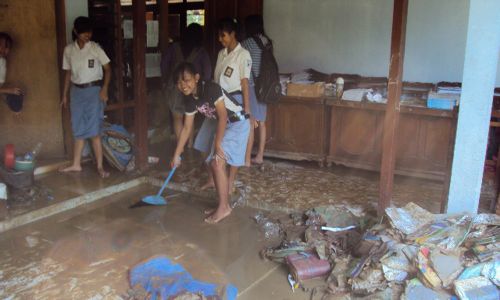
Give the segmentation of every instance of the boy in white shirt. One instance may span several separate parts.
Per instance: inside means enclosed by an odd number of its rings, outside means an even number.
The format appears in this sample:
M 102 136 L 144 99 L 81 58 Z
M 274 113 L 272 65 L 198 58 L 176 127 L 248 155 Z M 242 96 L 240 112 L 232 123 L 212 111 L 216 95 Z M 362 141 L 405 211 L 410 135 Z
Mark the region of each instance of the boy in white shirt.
M 110 175 L 103 167 L 103 154 L 101 138 L 101 130 L 104 114 L 105 104 L 108 100 L 108 88 L 111 76 L 110 60 L 100 46 L 91 40 L 92 36 L 92 25 L 88 17 L 78 17 L 74 23 L 74 42 L 67 45 L 64 51 L 63 60 L 63 69 L 65 73 L 64 88 L 61 105 L 66 107 L 68 100 L 68 92 L 70 92 L 70 106 L 72 130 L 75 141 L 73 160 L 73 165 L 59 170 L 63 172 L 81 172 L 81 156 L 85 140 L 91 139 L 97 165 L 97 170 L 100 177 L 105 178 Z

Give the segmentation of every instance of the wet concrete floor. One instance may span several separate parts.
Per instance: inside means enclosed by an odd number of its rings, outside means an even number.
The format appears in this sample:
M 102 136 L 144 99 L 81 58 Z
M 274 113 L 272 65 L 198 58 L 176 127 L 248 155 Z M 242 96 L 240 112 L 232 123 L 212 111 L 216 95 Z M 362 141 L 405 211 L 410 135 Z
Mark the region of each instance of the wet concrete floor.
M 251 218 L 258 209 L 286 212 L 303 211 L 311 207 L 328 204 L 344 204 L 366 210 L 376 208 L 378 196 L 378 174 L 371 172 L 355 171 L 337 166 L 319 169 L 317 165 L 276 160 L 266 160 L 264 167 L 240 168 L 235 196 L 244 207 L 238 207 L 230 218 L 215 226 L 203 223 L 203 209 L 215 203 L 215 192 L 198 190 L 199 186 L 207 179 L 199 154 L 189 150 L 184 154 L 182 167 L 176 172 L 172 186 L 189 192 L 168 191 L 174 196 L 167 207 L 145 207 L 132 210 L 127 207 L 147 195 L 156 193 L 158 188 L 146 184 L 76 208 L 71 210 L 0 234 L 0 299 L 124 299 L 128 290 L 127 273 L 135 264 L 156 255 L 165 255 L 184 266 L 196 279 L 217 283 L 230 282 L 238 287 L 241 299 L 309 299 L 309 295 L 300 291 L 292 293 L 286 279 L 287 271 L 284 266 L 261 260 L 258 253 L 265 246 L 269 245 Z M 56 172 L 36 177 L 36 185 L 49 191 L 54 198 L 14 203 L 0 220 L 28 214 L 42 207 L 85 196 L 92 192 L 108 188 L 144 175 L 165 175 L 168 164 L 168 150 L 161 148 L 155 149 L 161 161 L 146 174 L 113 172 L 111 178 L 99 179 L 91 166 L 85 166 L 83 172 L 78 174 L 60 174 Z M 394 205 L 401 206 L 412 201 L 434 213 L 439 212 L 443 183 L 406 177 L 396 177 L 394 189 Z M 484 181 L 480 210 L 484 210 L 494 193 L 494 186 Z
M 147 195 L 156 193 L 158 188 L 147 185 L 143 185 L 76 209 L 0 234 L 0 299 L 126 299 L 128 286 L 127 273 L 135 264 L 156 255 L 165 255 L 186 268 L 196 279 L 221 284 L 230 282 L 239 289 L 239 299 L 308 299 L 309 295 L 301 291 L 292 293 L 286 280 L 286 267 L 275 263 L 263 261 L 259 256 L 260 249 L 268 243 L 251 218 L 257 210 L 249 208 L 237 208 L 229 218 L 216 225 L 209 225 L 203 222 L 203 210 L 214 204 L 206 199 L 171 191 L 167 193 L 172 196 L 167 206 L 129 209 L 129 205 Z

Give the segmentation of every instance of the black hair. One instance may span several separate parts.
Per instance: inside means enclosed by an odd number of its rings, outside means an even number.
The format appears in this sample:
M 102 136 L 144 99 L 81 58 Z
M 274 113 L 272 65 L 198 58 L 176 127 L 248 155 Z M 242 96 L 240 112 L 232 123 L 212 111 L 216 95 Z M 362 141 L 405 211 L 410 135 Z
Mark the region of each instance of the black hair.
M 0 41 L 5 41 L 5 47 L 7 48 L 11 48 L 13 44 L 13 41 L 10 35 L 4 32 L 0 32 Z
M 248 37 L 258 35 L 258 34 L 265 35 L 264 28 L 263 19 L 261 15 L 250 15 L 245 18 L 244 23 L 245 27 L 245 31 Z
M 182 38 L 180 42 L 181 48 L 184 58 L 187 58 L 192 51 L 196 48 L 202 47 L 203 43 L 203 27 L 196 23 L 191 23 L 186 29 Z
M 217 28 L 218 33 L 225 32 L 230 34 L 230 33 L 234 32 L 235 34 L 236 39 L 239 40 L 240 34 L 240 28 L 239 24 L 237 20 L 233 18 L 223 18 L 218 21 Z
M 272 41 L 269 37 L 265 32 L 264 28 L 264 24 L 262 15 L 250 15 L 246 17 L 244 21 L 246 37 L 248 38 L 252 37 L 256 37 L 260 35 L 264 36 L 269 42 L 272 48 Z
M 173 75 L 173 81 L 175 85 L 179 79 L 183 79 L 185 73 L 193 75 L 199 74 L 195 67 L 192 63 L 186 62 L 181 62 L 175 69 Z
M 88 32 L 92 32 L 93 30 L 93 26 L 91 21 L 90 18 L 82 16 L 78 16 L 74 21 L 74 25 L 72 35 L 73 40 L 76 40 L 78 35 L 82 33 Z

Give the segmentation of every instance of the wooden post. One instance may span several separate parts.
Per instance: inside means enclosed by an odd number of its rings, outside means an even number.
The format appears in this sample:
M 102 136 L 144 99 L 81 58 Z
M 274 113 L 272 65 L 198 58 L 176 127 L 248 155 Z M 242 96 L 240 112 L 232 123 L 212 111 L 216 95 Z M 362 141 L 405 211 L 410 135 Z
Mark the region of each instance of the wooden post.
M 165 53 L 168 47 L 169 43 L 169 39 L 168 16 L 169 12 L 168 7 L 168 0 L 159 0 L 157 1 L 159 8 L 159 41 L 160 51 L 162 54 Z
M 115 0 L 114 5 L 114 47 L 114 57 L 115 61 L 111 63 L 114 65 L 114 76 L 116 92 L 116 103 L 123 104 L 124 100 L 124 81 L 123 77 L 124 71 L 123 44 L 122 18 L 121 9 L 121 3 L 119 0 Z M 124 115 L 124 108 L 117 111 L 120 124 L 124 125 L 125 118 Z
M 65 1 L 55 0 L 56 33 L 57 35 L 57 59 L 59 72 L 60 94 L 61 96 L 64 88 L 64 77 L 65 71 L 62 70 L 62 60 L 65 47 L 67 43 L 66 36 L 66 22 Z M 73 155 L 73 139 L 71 127 L 69 104 L 66 108 L 62 108 L 62 122 L 64 142 L 65 153 L 67 157 L 72 159 Z
M 133 72 L 134 93 L 135 107 L 134 114 L 135 140 L 137 152 L 136 155 L 136 166 L 140 169 L 145 169 L 147 165 L 147 156 L 148 146 L 147 131 L 148 127 L 147 120 L 147 100 L 146 89 L 145 66 L 146 38 L 146 6 L 144 0 L 133 0 Z
M 407 16 L 408 4 L 408 0 L 394 0 L 393 21 L 392 25 L 391 46 L 388 87 L 388 100 L 384 120 L 383 146 L 380 180 L 380 187 L 378 209 L 379 216 L 383 215 L 386 208 L 390 205 L 393 189 L 394 172 L 397 148 L 397 129 L 399 120 L 400 106 L 400 99 L 402 87 L 402 80 L 404 57 Z

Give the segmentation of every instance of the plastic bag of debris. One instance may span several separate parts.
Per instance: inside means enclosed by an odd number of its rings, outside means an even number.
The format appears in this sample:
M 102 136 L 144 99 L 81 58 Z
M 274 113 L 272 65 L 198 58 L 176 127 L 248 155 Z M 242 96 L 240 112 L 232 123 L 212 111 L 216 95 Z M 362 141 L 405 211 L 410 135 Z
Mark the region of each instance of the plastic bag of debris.
M 329 227 L 340 227 L 357 226 L 359 222 L 358 218 L 349 210 L 344 207 L 339 207 L 331 205 L 327 206 L 322 206 L 316 207 L 306 212 L 306 215 L 308 218 L 305 225 L 325 225 Z
M 253 218 L 259 226 L 260 230 L 263 232 L 266 239 L 272 239 L 279 238 L 281 233 L 281 229 L 279 224 L 276 222 L 274 222 L 263 214 L 262 212 L 258 212 Z

